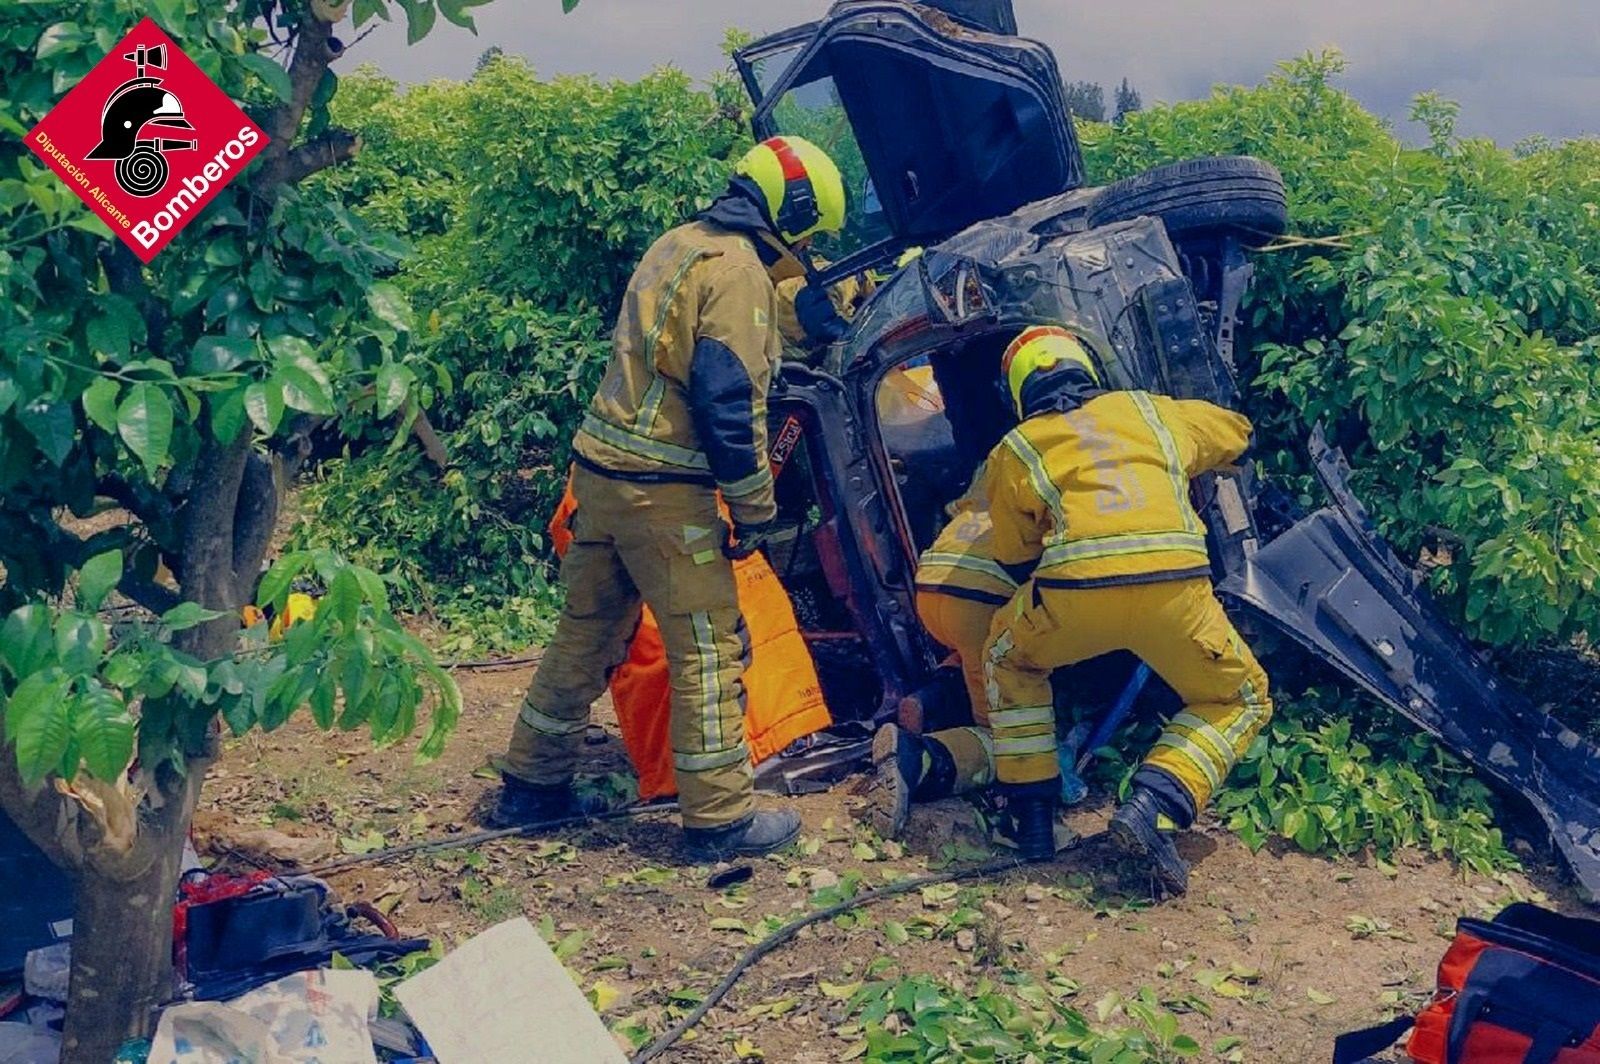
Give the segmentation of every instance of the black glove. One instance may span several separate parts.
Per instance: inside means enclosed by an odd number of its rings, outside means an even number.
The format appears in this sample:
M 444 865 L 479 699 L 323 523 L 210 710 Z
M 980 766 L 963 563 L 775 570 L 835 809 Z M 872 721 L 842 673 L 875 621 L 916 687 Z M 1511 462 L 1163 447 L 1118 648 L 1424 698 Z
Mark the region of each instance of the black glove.
M 741 560 L 754 554 L 777 530 L 777 520 L 742 525 L 735 520 L 732 529 L 731 537 L 724 543 L 723 552 L 726 557 L 732 560 Z
M 810 283 L 799 290 L 795 298 L 796 315 L 803 330 L 810 339 L 820 344 L 833 343 L 843 338 L 849 327 L 847 322 L 839 315 L 825 289 Z

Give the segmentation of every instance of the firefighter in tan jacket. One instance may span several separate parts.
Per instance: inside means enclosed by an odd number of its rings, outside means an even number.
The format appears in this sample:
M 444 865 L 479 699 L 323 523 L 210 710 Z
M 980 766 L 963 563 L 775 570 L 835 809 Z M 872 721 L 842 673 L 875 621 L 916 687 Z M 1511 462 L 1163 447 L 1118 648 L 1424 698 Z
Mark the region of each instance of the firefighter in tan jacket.
M 1037 562 L 1032 578 L 996 616 L 985 660 L 998 780 L 1009 795 L 1019 847 L 1030 860 L 1051 857 L 1059 769 L 1050 677 L 1052 670 L 1123 648 L 1134 652 L 1177 692 L 1186 707 L 1172 718 L 1133 778 L 1132 794 L 1111 818 L 1112 841 L 1147 864 L 1160 890 L 1180 894 L 1187 886 L 1187 866 L 1172 843 L 1171 830 L 1190 826 L 1272 713 L 1267 677 L 1213 595 L 1204 528 L 1189 499 L 1189 478 L 1236 462 L 1247 447 L 1250 425 L 1243 416 L 1200 400 L 1177 400 L 1136 391 L 1103 391 L 1090 355 L 1068 331 L 1055 327 L 1037 327 L 1021 333 L 1005 352 L 1002 367 L 1021 422 L 988 458 L 995 556 L 1001 563 Z
M 561 566 L 567 604 L 524 701 L 502 766 L 505 785 L 492 819 L 504 825 L 552 820 L 574 812 L 573 780 L 591 703 L 604 692 L 608 673 L 622 661 L 644 602 L 658 620 L 671 674 L 671 737 L 686 840 L 699 860 L 769 852 L 793 841 L 800 824 L 793 811 L 754 811 L 750 759 L 744 736 L 741 677 L 749 656 L 749 636 L 739 611 L 731 560 L 757 550 L 775 516 L 774 485 L 767 458 L 766 393 L 781 350 L 774 283 L 804 271 L 797 258 L 817 231 L 838 231 L 844 219 L 844 191 L 838 170 L 822 151 L 799 137 L 776 137 L 757 145 L 740 161 L 726 193 L 696 219 L 665 234 L 647 251 L 630 281 L 617 325 L 611 362 L 574 443 L 575 538 Z M 827 294 L 801 292 L 802 321 L 827 319 Z M 731 533 L 718 514 L 719 492 L 732 518 Z M 837 321 L 821 320 L 824 331 L 842 331 Z

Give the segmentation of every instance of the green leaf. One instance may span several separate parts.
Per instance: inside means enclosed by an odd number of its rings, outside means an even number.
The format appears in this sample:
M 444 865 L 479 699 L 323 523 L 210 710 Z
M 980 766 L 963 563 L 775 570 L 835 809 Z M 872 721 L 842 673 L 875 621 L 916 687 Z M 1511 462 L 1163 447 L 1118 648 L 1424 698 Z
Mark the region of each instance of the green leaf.
M 190 601 L 185 601 L 162 614 L 160 620 L 162 624 L 172 631 L 186 630 L 227 615 L 224 611 L 209 610 L 197 603 Z
M 130 318 L 114 313 L 108 314 L 102 313 L 90 320 L 86 327 L 86 338 L 93 351 L 106 354 L 119 361 L 127 357 L 131 349 Z
M 398 363 L 385 363 L 378 368 L 376 379 L 377 415 L 381 418 L 386 418 L 392 415 L 406 400 L 410 387 L 415 380 L 415 374 L 409 367 Z
M 370 308 L 377 317 L 398 331 L 409 332 L 412 328 L 412 311 L 404 296 L 396 285 L 388 282 L 380 282 L 371 286 L 367 292 L 367 300 Z
M 171 401 L 159 385 L 142 382 L 130 387 L 128 395 L 119 406 L 117 412 L 118 431 L 125 444 L 144 464 L 153 477 L 168 457 L 172 439 L 174 413 Z
M 391 20 L 384 0 L 356 0 L 353 6 L 352 17 L 353 25 L 358 28 L 375 15 L 387 21 Z
M 280 366 L 273 378 L 281 392 L 283 404 L 289 408 L 317 415 L 330 416 L 334 413 L 331 397 L 326 390 L 321 389 L 318 379 L 297 365 L 289 364 Z
M 207 335 L 197 340 L 193 348 L 190 367 L 194 373 L 203 375 L 233 371 L 257 355 L 256 342 L 251 338 L 215 335 Z
M 73 704 L 71 716 L 72 737 L 76 742 L 91 775 L 105 781 L 114 781 L 124 773 L 132 759 L 135 736 L 135 723 L 122 699 L 96 681 Z
M 476 34 L 475 22 L 471 16 L 466 13 L 465 9 L 475 5 L 474 0 L 437 0 L 437 6 L 439 11 L 449 22 L 467 29 Z
M 294 579 L 312 563 L 312 555 L 306 551 L 292 551 L 281 556 L 261 579 L 256 592 L 256 604 L 263 608 L 269 607 L 280 612 L 284 607 Z
M 105 625 L 96 618 L 73 613 L 63 613 L 58 618 L 54 628 L 55 654 L 64 669 L 73 674 L 91 674 L 97 672 L 108 643 L 108 632 Z
M 216 439 L 224 443 L 232 443 L 243 429 L 248 417 L 245 406 L 245 398 L 249 388 L 238 388 L 222 393 L 215 393 L 207 397 L 207 404 L 210 410 L 210 426 Z
M 6 735 L 15 747 L 18 766 L 25 783 L 31 786 L 38 784 L 48 772 L 58 765 L 71 739 L 70 712 L 65 695 L 69 680 L 58 669 L 31 674 L 15 690 L 6 705 Z
M 114 549 L 91 557 L 80 569 L 77 596 L 79 607 L 91 611 L 99 609 L 107 595 L 121 579 L 124 559 L 121 549 Z
M 334 721 L 336 686 L 334 673 L 330 670 L 323 670 L 309 698 L 309 704 L 313 718 L 318 727 L 324 730 L 332 729 Z
M 281 385 L 275 381 L 253 383 L 245 389 L 244 408 L 250 420 L 263 435 L 270 436 L 275 433 L 283 415 L 285 406 Z
M 38 41 L 35 54 L 39 60 L 45 60 L 60 54 L 80 50 L 83 40 L 83 35 L 80 27 L 76 22 L 64 21 L 49 26 L 41 35 Z
M 109 434 L 118 432 L 117 397 L 120 391 L 120 384 L 114 379 L 103 376 L 97 376 L 86 389 L 81 398 L 83 408 L 90 421 Z
M 247 52 L 238 57 L 239 62 L 265 84 L 278 98 L 281 102 L 288 103 L 293 101 L 293 86 L 287 70 L 272 59 L 258 52 Z
M 407 45 L 414 45 L 424 38 L 432 29 L 436 20 L 436 11 L 432 0 L 397 0 L 407 16 Z
M 39 449 L 54 466 L 61 466 L 71 451 L 76 433 L 76 423 L 70 403 L 39 400 L 24 406 L 17 415 L 24 428 L 34 437 Z
M 564 13 L 569 13 L 575 9 L 581 0 L 562 0 L 562 8 Z
M 361 566 L 352 566 L 352 572 L 366 600 L 380 613 L 389 613 L 389 602 L 387 589 L 381 576 L 369 569 Z
M 52 657 L 54 649 L 50 610 L 42 604 L 34 603 L 19 608 L 11 613 L 0 628 L 0 660 L 17 680 L 22 680 L 41 669 Z

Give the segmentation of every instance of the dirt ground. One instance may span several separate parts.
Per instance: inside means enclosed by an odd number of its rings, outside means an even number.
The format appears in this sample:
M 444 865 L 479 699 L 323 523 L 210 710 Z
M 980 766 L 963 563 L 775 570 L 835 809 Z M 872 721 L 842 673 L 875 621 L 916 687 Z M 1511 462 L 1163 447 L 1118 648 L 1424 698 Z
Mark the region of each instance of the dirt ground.
M 756 966 L 703 1025 L 699 1036 L 665 1058 L 674 1061 L 730 1061 L 759 1052 L 770 1062 L 827 1062 L 845 1053 L 838 985 L 859 980 L 873 959 L 887 955 L 900 973 L 928 973 L 969 984 L 1003 960 L 1042 979 L 1059 974 L 1080 984 L 1074 1004 L 1091 1017 L 1104 994 L 1152 988 L 1214 1060 L 1216 1044 L 1240 1040 L 1227 1059 L 1255 1061 L 1327 1060 L 1334 1035 L 1413 1008 L 1432 985 L 1433 971 L 1458 914 L 1490 914 L 1513 899 L 1530 897 L 1575 910 L 1576 901 L 1548 875 L 1481 878 L 1420 854 L 1402 854 L 1396 862 L 1322 860 L 1292 852 L 1249 852 L 1235 837 L 1209 824 L 1184 843 L 1194 871 L 1189 896 L 1151 908 L 1118 892 L 1099 845 L 1089 842 L 1048 865 L 965 886 L 959 898 L 939 901 L 912 894 L 871 906 L 854 926 L 819 925 Z M 805 821 L 798 851 L 758 861 L 749 885 L 722 893 L 705 887 L 706 870 L 681 864 L 672 817 L 661 815 L 358 868 L 330 877 L 343 899 L 375 901 L 406 934 L 428 934 L 448 946 L 518 913 L 552 922 L 570 970 L 586 990 L 601 982 L 607 1021 L 643 1020 L 654 1032 L 721 977 L 765 915 L 790 919 L 806 911 L 810 888 L 857 869 L 864 886 L 941 866 L 953 853 L 971 859 L 982 845 L 970 805 L 954 800 L 918 810 L 903 848 L 882 844 L 855 823 L 848 781 L 827 793 L 791 799 Z M 362 734 L 320 734 L 305 722 L 231 743 L 207 785 L 197 831 L 211 853 L 296 851 L 307 862 L 403 841 L 470 831 L 495 784 L 486 760 L 502 748 L 532 666 L 457 674 L 467 703 L 461 724 L 441 761 L 417 767 L 409 746 L 374 752 Z M 958 905 L 982 912 L 976 936 L 957 936 L 940 922 Z M 622 765 L 620 742 L 596 730 L 591 750 L 606 768 Z M 898 944 L 883 929 L 889 921 L 936 931 Z M 1074 814 L 1074 827 L 1087 836 L 1104 825 L 1104 808 Z

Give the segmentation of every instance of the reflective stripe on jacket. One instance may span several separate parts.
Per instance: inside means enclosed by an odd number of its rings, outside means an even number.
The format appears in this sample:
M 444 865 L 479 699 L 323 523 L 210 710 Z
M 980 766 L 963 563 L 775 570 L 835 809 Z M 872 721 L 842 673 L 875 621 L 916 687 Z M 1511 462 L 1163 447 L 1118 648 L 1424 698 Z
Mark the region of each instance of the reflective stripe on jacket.
M 579 461 L 597 472 L 635 479 L 701 482 L 720 489 L 736 522 L 754 523 L 770 519 L 775 512 L 772 477 L 767 459 L 766 393 L 781 350 L 773 283 L 748 236 L 699 220 L 668 231 L 648 250 L 630 280 L 616 327 L 611 361 L 573 445 Z
M 951 519 L 919 559 L 915 580 L 917 590 L 945 594 L 1001 605 L 1009 601 L 1021 582 L 994 558 L 993 525 L 988 512 L 987 473 L 990 465 L 986 462 L 975 475 L 967 491 L 947 507 Z
M 1097 396 L 1072 412 L 1035 415 L 1011 431 L 990 455 L 990 508 L 997 561 L 1009 563 L 1038 559 L 1035 580 L 1043 586 L 1090 587 L 1210 575 L 1204 527 L 1189 499 L 1189 478 L 1234 463 L 1246 448 L 1251 425 L 1244 416 L 1200 400 L 1177 400 L 1137 391 L 1116 391 Z

